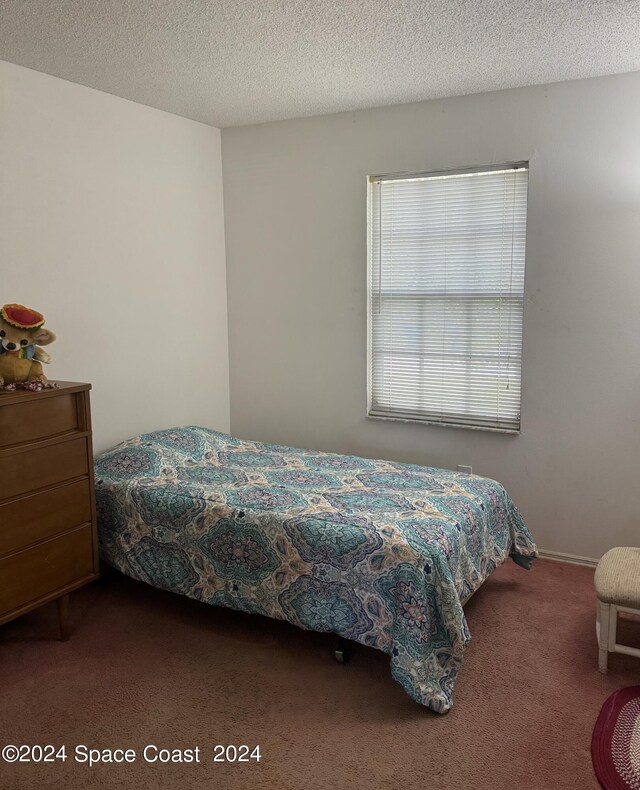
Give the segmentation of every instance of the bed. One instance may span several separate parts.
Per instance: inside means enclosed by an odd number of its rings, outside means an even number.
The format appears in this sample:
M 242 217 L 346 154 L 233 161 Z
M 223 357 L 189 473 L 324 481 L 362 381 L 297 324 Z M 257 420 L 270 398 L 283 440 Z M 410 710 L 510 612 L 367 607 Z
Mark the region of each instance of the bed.
M 462 605 L 507 557 L 529 569 L 537 547 L 505 488 L 493 480 L 452 471 L 247 441 L 201 427 L 182 427 L 140 435 L 99 456 L 96 461 L 96 491 L 101 558 L 132 578 L 212 604 L 281 619 L 305 629 L 330 632 L 390 654 L 392 676 L 414 700 L 441 714 L 451 709 L 454 686 L 470 636 Z

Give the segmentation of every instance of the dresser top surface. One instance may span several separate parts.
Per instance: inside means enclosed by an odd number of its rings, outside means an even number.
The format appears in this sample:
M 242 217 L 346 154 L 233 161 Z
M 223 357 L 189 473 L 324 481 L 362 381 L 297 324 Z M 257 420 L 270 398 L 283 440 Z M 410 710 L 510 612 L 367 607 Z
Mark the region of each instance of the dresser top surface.
M 39 392 L 34 392 L 26 390 L 4 391 L 0 391 L 0 406 L 41 399 L 55 397 L 59 395 L 91 390 L 91 384 L 78 382 L 56 381 L 50 381 L 58 386 L 54 389 L 46 389 Z

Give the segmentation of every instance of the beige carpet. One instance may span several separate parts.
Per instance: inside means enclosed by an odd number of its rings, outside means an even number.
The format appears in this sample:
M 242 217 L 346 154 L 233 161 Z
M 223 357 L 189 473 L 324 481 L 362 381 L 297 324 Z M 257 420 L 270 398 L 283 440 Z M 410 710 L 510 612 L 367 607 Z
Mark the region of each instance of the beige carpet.
M 343 667 L 332 660 L 333 639 L 262 618 L 210 607 L 149 588 L 117 576 L 74 595 L 72 641 L 56 642 L 55 608 L 51 605 L 0 628 L 0 739 L 3 744 L 66 744 L 70 759 L 52 764 L 0 764 L 0 789 L 56 788 L 194 788 L 312 790 L 373 788 L 437 790 L 597 788 L 590 761 L 590 735 L 601 704 L 614 689 L 640 682 L 640 660 L 612 655 L 608 677 L 597 673 L 594 616 L 593 572 L 587 568 L 539 560 L 530 574 L 509 562 L 496 572 L 466 608 L 473 639 L 457 684 L 454 711 L 441 717 L 413 703 L 390 677 L 386 655 L 355 645 L 351 663 Z M 135 764 L 89 766 L 73 762 L 73 750 L 78 743 L 97 748 L 133 748 L 139 752 Z M 139 753 L 147 743 L 169 748 L 201 747 L 201 764 L 146 764 Z M 261 744 L 261 763 L 223 764 L 211 762 L 212 747 L 216 744 Z M 640 624 L 628 622 L 622 630 L 639 644 Z

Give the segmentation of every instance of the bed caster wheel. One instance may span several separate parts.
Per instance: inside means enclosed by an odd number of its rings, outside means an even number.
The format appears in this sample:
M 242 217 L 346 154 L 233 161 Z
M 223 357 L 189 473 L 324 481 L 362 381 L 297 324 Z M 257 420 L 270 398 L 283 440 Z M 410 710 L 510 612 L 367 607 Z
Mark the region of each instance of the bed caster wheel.
M 334 656 L 337 662 L 341 664 L 347 664 L 350 658 L 350 654 L 347 648 L 346 644 L 344 640 L 340 638 L 337 643 L 336 648 L 334 652 Z

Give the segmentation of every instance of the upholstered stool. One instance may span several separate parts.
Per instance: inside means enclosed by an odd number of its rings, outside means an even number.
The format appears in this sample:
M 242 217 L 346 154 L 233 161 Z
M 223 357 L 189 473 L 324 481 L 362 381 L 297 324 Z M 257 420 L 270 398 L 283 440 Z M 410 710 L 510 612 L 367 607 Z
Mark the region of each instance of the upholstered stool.
M 640 649 L 618 644 L 616 640 L 617 618 L 619 612 L 625 612 L 640 616 L 640 548 L 619 547 L 610 550 L 599 561 L 595 574 L 595 584 L 598 601 L 596 627 L 599 649 L 599 670 L 603 673 L 607 672 L 608 652 L 615 652 L 640 657 Z

